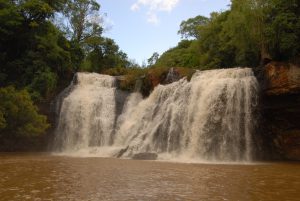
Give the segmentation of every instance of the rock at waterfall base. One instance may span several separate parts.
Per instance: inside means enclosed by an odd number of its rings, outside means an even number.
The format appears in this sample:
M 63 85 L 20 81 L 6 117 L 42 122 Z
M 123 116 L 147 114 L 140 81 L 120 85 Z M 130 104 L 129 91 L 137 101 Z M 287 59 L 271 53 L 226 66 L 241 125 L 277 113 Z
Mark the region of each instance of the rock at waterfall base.
M 122 157 L 123 154 L 128 150 L 129 146 L 128 146 L 125 148 L 120 150 L 116 156 L 118 158 Z
M 158 156 L 156 153 L 143 152 L 145 153 L 140 153 L 133 155 L 132 159 L 137 160 L 156 160 Z

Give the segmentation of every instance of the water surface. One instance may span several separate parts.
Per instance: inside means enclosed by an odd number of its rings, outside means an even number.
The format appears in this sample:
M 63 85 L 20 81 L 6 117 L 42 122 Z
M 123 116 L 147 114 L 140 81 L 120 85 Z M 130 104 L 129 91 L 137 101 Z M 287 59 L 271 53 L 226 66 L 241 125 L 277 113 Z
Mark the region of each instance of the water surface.
M 166 201 L 187 200 L 210 200 L 250 201 L 296 200 L 300 199 L 300 163 L 269 163 L 248 165 L 226 164 L 195 164 L 173 163 L 154 161 L 142 161 L 100 158 L 80 158 L 60 156 L 54 156 L 47 154 L 0 154 L 0 200 L 7 201 L 11 200 L 16 201 L 30 200 L 77 201 L 120 200 L 139 200 L 143 201 L 154 200 Z

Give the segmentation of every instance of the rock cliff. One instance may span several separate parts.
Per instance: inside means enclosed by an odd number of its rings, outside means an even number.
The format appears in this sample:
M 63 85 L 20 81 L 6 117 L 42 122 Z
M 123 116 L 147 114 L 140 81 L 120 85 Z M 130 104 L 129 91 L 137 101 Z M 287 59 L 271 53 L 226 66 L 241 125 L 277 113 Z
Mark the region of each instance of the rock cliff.
M 260 122 L 262 135 L 264 139 L 263 150 L 269 150 L 270 157 L 274 159 L 279 159 L 300 160 L 300 66 L 285 63 L 271 62 L 264 67 L 262 73 L 263 74 L 260 79 L 262 88 L 262 108 Z

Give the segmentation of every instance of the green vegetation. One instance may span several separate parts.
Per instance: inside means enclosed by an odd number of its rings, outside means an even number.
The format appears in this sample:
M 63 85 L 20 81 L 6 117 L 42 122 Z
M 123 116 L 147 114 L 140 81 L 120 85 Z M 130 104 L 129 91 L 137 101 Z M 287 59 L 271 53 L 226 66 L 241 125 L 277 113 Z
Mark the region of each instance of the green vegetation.
M 184 39 L 175 47 L 170 49 L 160 56 L 154 66 L 176 66 L 203 69 L 220 68 L 224 68 L 236 66 L 248 66 L 252 67 L 260 65 L 269 60 L 299 62 L 300 52 L 300 45 L 298 41 L 300 40 L 300 3 L 296 0 L 232 0 L 231 5 L 229 10 L 217 13 L 211 13 L 210 17 L 198 16 L 189 19 L 181 23 L 179 33 Z
M 5 135 L 18 136 L 25 137 L 36 136 L 43 133 L 49 126 L 46 121 L 46 117 L 37 113 L 37 109 L 32 102 L 29 94 L 26 90 L 22 90 L 18 91 L 14 87 L 8 86 L 10 87 L 1 88 L 0 91 L 0 136 L 2 137 Z
M 198 45 L 195 41 L 183 40 L 177 45 L 179 46 L 170 49 L 160 56 L 160 57 L 154 65 L 154 66 L 159 67 L 182 67 L 197 68 L 199 65 L 199 57 L 198 53 L 199 49 Z

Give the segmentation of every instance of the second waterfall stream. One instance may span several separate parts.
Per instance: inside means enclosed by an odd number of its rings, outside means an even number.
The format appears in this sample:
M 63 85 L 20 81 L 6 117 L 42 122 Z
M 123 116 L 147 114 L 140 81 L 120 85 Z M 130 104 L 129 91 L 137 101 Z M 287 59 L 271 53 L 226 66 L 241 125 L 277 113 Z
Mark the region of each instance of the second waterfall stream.
M 57 104 L 58 110 L 58 121 L 55 136 L 54 148 L 56 152 L 60 152 L 67 155 L 86 156 L 116 157 L 123 149 L 122 158 L 129 158 L 138 153 L 153 152 L 158 154 L 159 159 L 165 160 L 190 161 L 188 160 L 209 161 L 251 161 L 253 157 L 255 119 L 254 111 L 257 105 L 258 97 L 258 83 L 250 68 L 234 68 L 217 70 L 197 71 L 189 82 L 185 78 L 167 85 L 158 85 L 147 98 L 143 99 L 138 92 L 128 94 L 117 89 L 115 77 L 93 73 L 77 73 L 72 83 L 60 96 Z

